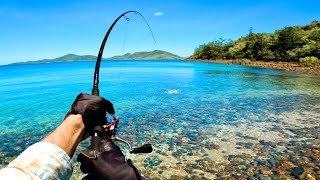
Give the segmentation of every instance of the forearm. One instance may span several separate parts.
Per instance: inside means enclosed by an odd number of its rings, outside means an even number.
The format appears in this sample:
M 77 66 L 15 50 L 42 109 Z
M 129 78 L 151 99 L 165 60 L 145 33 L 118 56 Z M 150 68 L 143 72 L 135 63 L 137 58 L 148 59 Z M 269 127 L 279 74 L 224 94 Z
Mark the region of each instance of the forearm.
M 112 103 L 103 98 L 97 96 L 89 95 L 85 93 L 80 93 L 72 105 L 70 111 L 71 114 L 65 118 L 63 122 L 40 142 L 37 143 L 29 147 L 14 160 L 5 168 L 0 171 L 0 177 L 6 179 L 27 179 L 25 178 L 34 179 L 69 179 L 72 173 L 72 165 L 70 160 L 74 154 L 76 148 L 84 136 L 85 128 L 89 131 L 94 126 L 102 124 L 106 118 L 106 111 L 110 112 L 114 115 L 114 111 Z
M 71 114 L 54 130 L 41 141 L 46 142 L 48 142 L 53 144 L 59 147 L 63 150 L 68 154 L 71 159 L 72 157 L 78 144 L 79 144 L 83 137 L 85 130 L 85 128 L 82 117 L 81 115 L 75 115 Z
M 84 124 L 81 115 L 69 115 L 57 128 L 48 135 L 40 142 L 33 145 L 28 148 L 5 168 L 0 171 L 0 176 L 6 179 L 19 179 L 23 178 L 28 179 L 69 179 L 72 173 L 72 167 L 70 161 L 70 159 L 73 155 L 77 146 L 82 139 L 84 132 Z

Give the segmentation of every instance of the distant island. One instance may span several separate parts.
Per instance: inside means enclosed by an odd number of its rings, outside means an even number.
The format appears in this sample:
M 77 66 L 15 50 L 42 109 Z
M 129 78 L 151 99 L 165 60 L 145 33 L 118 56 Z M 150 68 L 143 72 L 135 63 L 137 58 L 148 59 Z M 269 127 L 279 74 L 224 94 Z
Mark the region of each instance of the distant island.
M 123 56 L 114 56 L 110 58 L 106 58 L 108 59 L 113 60 L 150 60 L 165 59 L 172 60 L 183 59 L 183 58 L 179 56 L 165 51 L 159 50 L 154 50 L 156 51 L 146 52 L 136 52 L 131 54 L 131 53 L 124 54 Z
M 183 58 L 179 56 L 165 51 L 159 50 L 153 50 L 155 51 L 146 52 L 142 52 L 128 53 L 124 55 L 120 56 L 114 56 L 110 58 L 102 58 L 105 60 L 156 60 L 161 59 L 172 60 L 183 59 Z M 31 61 L 22 62 L 18 62 L 10 64 L 11 65 L 24 64 L 38 64 L 47 63 L 62 62 L 66 62 L 85 61 L 96 60 L 98 56 L 88 55 L 84 55 L 69 54 L 53 59 L 47 59 Z

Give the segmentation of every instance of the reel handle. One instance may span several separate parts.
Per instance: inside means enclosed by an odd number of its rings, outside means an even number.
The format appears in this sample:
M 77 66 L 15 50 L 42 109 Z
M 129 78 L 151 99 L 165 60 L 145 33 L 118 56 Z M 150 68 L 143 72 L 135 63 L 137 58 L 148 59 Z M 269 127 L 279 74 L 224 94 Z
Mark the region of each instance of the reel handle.
M 152 148 L 151 144 L 144 144 L 143 146 L 136 148 L 132 148 L 134 149 L 130 150 L 130 153 L 135 153 L 133 154 L 140 153 L 151 153 L 153 149 Z

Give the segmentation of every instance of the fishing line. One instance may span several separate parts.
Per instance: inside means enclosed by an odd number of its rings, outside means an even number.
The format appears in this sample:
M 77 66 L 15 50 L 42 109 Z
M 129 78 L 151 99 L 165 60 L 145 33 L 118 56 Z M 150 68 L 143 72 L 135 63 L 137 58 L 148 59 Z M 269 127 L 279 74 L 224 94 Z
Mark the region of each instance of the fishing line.
M 94 84 L 92 90 L 92 94 L 95 95 L 99 96 L 99 90 L 98 86 L 99 82 L 99 73 L 102 56 L 106 42 L 113 28 L 120 18 L 124 17 L 127 21 L 128 20 L 130 19 L 126 16 L 125 15 L 129 13 L 134 13 L 138 15 L 143 18 L 144 22 L 146 23 L 151 34 L 153 38 L 155 45 L 156 43 L 156 41 L 152 30 L 149 24 L 141 13 L 137 11 L 127 11 L 119 16 L 112 24 L 108 30 L 104 38 L 100 47 L 100 48 L 96 63 L 94 75 Z
M 149 29 L 149 31 L 150 31 L 153 38 L 155 44 L 156 44 L 156 40 L 154 36 L 153 32 L 149 24 L 142 14 L 136 11 L 136 15 L 138 13 L 143 19 L 147 25 Z
M 126 24 L 124 38 L 122 48 L 122 57 L 124 54 L 124 49 L 127 37 L 128 24 Z M 125 18 L 125 19 L 128 23 L 130 20 L 129 18 Z M 125 15 L 124 17 L 126 17 Z

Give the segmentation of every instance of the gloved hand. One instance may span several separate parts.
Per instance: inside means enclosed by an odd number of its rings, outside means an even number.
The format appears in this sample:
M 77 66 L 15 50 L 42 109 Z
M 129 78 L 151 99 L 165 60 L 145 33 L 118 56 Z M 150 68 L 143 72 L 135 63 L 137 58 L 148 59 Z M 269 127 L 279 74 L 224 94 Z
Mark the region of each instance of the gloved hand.
M 90 133 L 93 128 L 93 127 L 101 125 L 101 126 L 106 123 L 106 112 L 113 114 L 115 113 L 113 106 L 113 104 L 109 101 L 101 97 L 93 95 L 90 95 L 86 93 L 80 93 L 76 98 L 66 116 L 70 114 L 81 114 L 85 125 L 85 131 Z
M 80 168 L 83 173 L 89 174 L 83 178 L 89 180 L 140 180 L 141 176 L 139 172 L 133 164 L 132 164 L 130 159 L 126 159 L 118 146 L 117 146 L 112 142 L 108 141 L 108 142 L 104 141 L 101 146 L 101 150 L 95 154 L 98 156 L 95 158 L 90 158 L 81 153 L 78 155 L 77 159 L 81 164 Z

